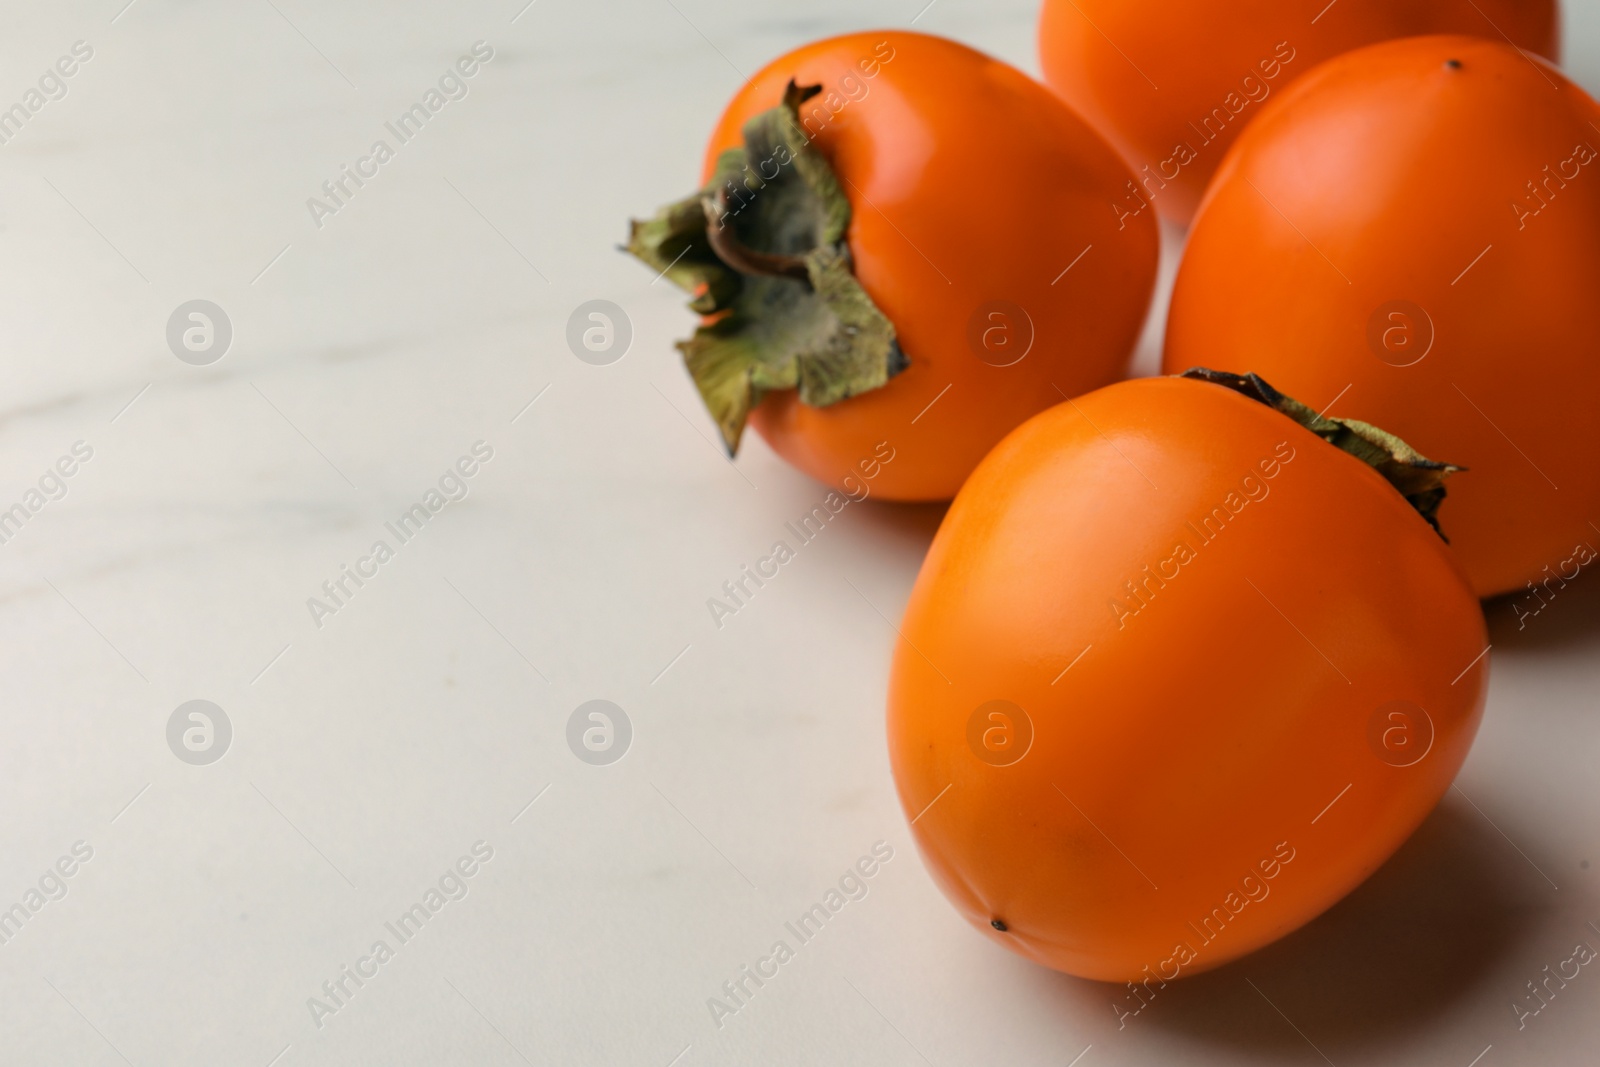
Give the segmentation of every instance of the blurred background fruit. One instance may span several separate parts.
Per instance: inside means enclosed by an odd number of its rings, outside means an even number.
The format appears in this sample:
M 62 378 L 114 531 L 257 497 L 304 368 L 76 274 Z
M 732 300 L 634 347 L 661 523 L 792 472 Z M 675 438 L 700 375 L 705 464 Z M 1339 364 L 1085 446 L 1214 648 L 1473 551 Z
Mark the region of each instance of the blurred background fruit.
M 1139 173 L 1139 195 L 1152 202 L 1164 217 L 1187 225 L 1225 151 L 1269 99 L 1324 60 L 1361 46 L 1393 38 L 1445 33 L 1478 35 L 1558 59 L 1560 17 L 1554 0 L 1054 0 L 1044 0 L 1039 28 L 1040 57 L 1046 82 L 1109 137 Z

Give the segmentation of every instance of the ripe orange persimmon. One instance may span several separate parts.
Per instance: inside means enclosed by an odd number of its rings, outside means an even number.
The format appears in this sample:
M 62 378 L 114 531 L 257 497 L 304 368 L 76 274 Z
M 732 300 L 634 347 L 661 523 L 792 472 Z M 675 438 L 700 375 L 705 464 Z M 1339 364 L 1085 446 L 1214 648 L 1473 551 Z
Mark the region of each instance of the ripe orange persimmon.
M 635 227 L 629 250 L 699 297 L 691 306 L 709 318 L 681 350 L 731 454 L 747 419 L 784 459 L 821 481 L 837 482 L 888 444 L 897 457 L 876 476 L 874 491 L 889 499 L 948 499 L 1003 434 L 1043 408 L 1121 377 L 1143 323 L 1154 284 L 1159 238 L 1152 218 L 1123 228 L 1105 207 L 1133 176 L 1111 146 L 1043 86 L 1002 62 L 949 40 L 916 33 L 885 30 L 820 40 L 777 59 L 755 75 L 733 98 L 710 139 L 701 191 Z
M 1248 368 L 1311 405 L 1356 411 L 1419 448 L 1471 469 L 1454 489 L 1440 517 L 1480 596 L 1501 593 L 1551 576 L 1600 523 L 1600 467 L 1589 452 L 1600 424 L 1600 106 L 1557 71 L 1506 46 L 1472 38 L 1433 37 L 1383 43 L 1331 60 L 1270 104 L 1235 145 L 1208 193 L 1178 272 L 1163 358 L 1169 371 L 1221 361 Z
M 1458 562 L 1433 528 L 1382 473 L 1327 441 L 1349 432 L 1319 424 L 1314 434 L 1269 405 L 1208 381 L 1158 377 L 1115 384 L 1044 412 L 1010 434 L 969 478 L 939 529 L 906 608 L 892 668 L 887 721 L 891 761 L 902 805 L 928 869 L 961 913 L 991 939 L 1049 967 L 1097 979 L 1162 982 L 1217 966 L 1278 938 L 1320 914 L 1375 870 L 1424 819 L 1454 778 L 1478 726 L 1487 679 L 1484 619 Z M 1395 478 L 1437 476 L 1438 469 L 1400 465 Z
M 1168 219 L 1187 224 L 1230 143 L 1261 109 L 1262 103 L 1326 59 L 1381 40 L 1426 34 L 1470 34 L 1511 42 L 1554 59 L 1560 47 L 1557 0 L 1225 0 L 1045 0 L 1038 33 L 1045 81 L 1108 136 L 1139 172 L 1137 187 L 1118 210 L 1135 211 L 1148 200 Z

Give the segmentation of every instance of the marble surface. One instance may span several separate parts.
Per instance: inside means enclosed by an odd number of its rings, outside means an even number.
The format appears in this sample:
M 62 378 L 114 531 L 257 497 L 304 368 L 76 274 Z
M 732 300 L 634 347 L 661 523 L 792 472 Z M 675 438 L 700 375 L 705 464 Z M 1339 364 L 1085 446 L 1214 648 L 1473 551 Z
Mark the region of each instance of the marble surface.
M 736 466 L 722 459 L 669 342 L 690 324 L 679 297 L 615 251 L 626 220 L 693 187 L 704 133 L 745 72 L 808 38 L 913 19 L 1032 69 L 1033 2 L 822 0 L 805 5 L 695 0 L 314 4 L 301 0 L 67 0 L 5 7 L 0 106 L 49 90 L 0 149 L 0 502 L 30 511 L 0 546 L 0 629 L 5 659 L 0 800 L 0 909 L 23 905 L 0 950 L 4 1064 L 938 1064 L 1570 1064 L 1593 1059 L 1600 977 L 1587 970 L 1520 1031 L 1509 1003 L 1582 938 L 1600 946 L 1596 851 L 1600 586 L 1581 582 L 1521 631 L 1496 604 L 1490 711 L 1456 790 L 1388 867 L 1312 927 L 1235 966 L 1175 986 L 1119 1031 L 1113 989 L 1040 970 L 972 935 L 921 870 L 891 788 L 880 720 L 892 631 L 940 510 L 866 503 L 851 509 L 718 631 L 704 601 L 824 493 L 751 438 Z M 880 858 L 867 889 L 719 1028 L 705 1004 L 876 845 Z M 564 340 L 569 314 L 593 298 L 622 305 L 634 332 L 626 358 L 602 367 L 576 360 Z M 632 732 L 625 759 L 585 764 L 566 742 L 574 709 L 598 698 L 624 708 Z M 220 360 L 174 358 L 168 319 L 192 299 L 221 307 L 233 334 Z M 1569 68 L 1600 90 L 1600 4 L 1567 10 Z M 409 106 L 444 81 L 445 106 L 380 164 L 370 147 Z M 347 166 L 370 174 L 329 214 L 306 207 Z M 453 498 L 403 541 L 386 530 L 432 491 Z M 440 905 L 421 929 L 390 930 L 416 903 Z M 369 574 L 331 600 L 346 565 Z M 1138 360 L 1150 368 L 1160 310 Z

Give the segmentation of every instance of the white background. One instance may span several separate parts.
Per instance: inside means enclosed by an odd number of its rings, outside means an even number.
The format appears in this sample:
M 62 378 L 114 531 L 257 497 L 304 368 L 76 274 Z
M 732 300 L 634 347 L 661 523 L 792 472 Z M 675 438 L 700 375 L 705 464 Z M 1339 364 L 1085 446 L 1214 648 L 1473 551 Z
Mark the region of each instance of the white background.
M 741 76 L 805 40 L 852 29 L 908 25 L 922 1 L 563 0 L 366 4 L 74 0 L 7 7 L 0 43 L 0 106 L 10 106 L 78 39 L 95 55 L 0 153 L 0 507 L 10 506 L 77 440 L 95 455 L 0 552 L 0 909 L 18 900 L 79 839 L 94 856 L 0 951 L 3 1064 L 939 1064 L 1409 1064 L 1488 1067 L 1593 1062 L 1600 974 L 1587 970 L 1520 1033 L 1509 1004 L 1582 938 L 1599 947 L 1596 848 L 1600 586 L 1583 579 L 1520 633 L 1504 605 L 1491 605 L 1493 680 L 1484 728 L 1455 791 L 1386 869 L 1310 928 L 1232 967 L 1175 985 L 1120 1032 L 1111 1005 L 1119 990 L 1040 970 L 972 933 L 934 889 L 912 849 L 887 770 L 881 713 L 893 628 L 941 509 L 855 504 L 719 632 L 704 602 L 825 493 L 749 437 L 736 468 L 723 460 L 670 342 L 693 324 L 680 296 L 615 250 L 627 221 L 695 187 L 705 135 Z M 319 630 L 304 604 L 480 438 L 495 448 L 463 503 L 450 505 Z M 495 56 L 427 128 L 319 230 L 305 202 L 479 38 Z M 880 839 L 896 853 L 854 902 L 720 1030 L 705 1004 Z M 432 884 L 479 839 L 495 850 L 469 886 L 319 1029 L 306 1004 Z M 1034 70 L 1034 2 L 940 0 L 917 22 Z M 563 341 L 568 314 L 593 297 L 625 306 L 636 334 L 627 358 L 607 368 L 580 363 Z M 572 709 L 599 696 L 625 707 L 635 730 L 630 752 L 608 768 L 580 764 L 563 737 Z M 233 347 L 211 367 L 180 364 L 164 342 L 168 314 L 194 297 L 217 301 L 233 321 Z M 223 706 L 236 733 L 224 758 L 203 768 L 179 762 L 164 739 L 172 709 L 197 697 Z M 1567 66 L 1592 91 L 1600 87 L 1600 5 L 1567 5 Z M 1153 368 L 1154 326 L 1138 363 Z

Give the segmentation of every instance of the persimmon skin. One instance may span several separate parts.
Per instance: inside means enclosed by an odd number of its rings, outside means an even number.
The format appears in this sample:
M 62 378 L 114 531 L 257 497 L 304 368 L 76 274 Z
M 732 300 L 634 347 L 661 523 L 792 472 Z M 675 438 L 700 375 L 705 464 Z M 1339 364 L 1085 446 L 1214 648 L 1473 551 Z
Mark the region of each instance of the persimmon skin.
M 1156 278 L 1160 236 L 1152 218 L 1120 228 L 1108 206 L 1132 175 L 1108 143 L 1044 88 L 1013 67 L 950 40 L 917 33 L 885 30 L 831 38 L 802 47 L 768 64 L 734 97 L 710 138 L 703 180 L 709 178 L 719 153 L 742 144 L 741 128 L 753 115 L 777 105 L 790 78 L 825 90 L 800 110 L 816 147 L 832 163 L 853 213 L 847 238 L 858 280 L 895 326 L 910 366 L 880 388 L 821 409 L 802 404 L 793 391 L 771 392 L 752 414 L 751 424 L 780 456 L 818 480 L 836 485 L 887 440 L 897 456 L 873 481 L 874 494 L 894 500 L 948 500 L 990 448 L 1015 426 L 1049 406 L 1122 377 L 1142 327 Z M 1020 362 L 1002 368 L 981 360 L 968 341 L 969 323 L 982 305 L 1003 300 L 1026 309 L 1036 331 L 1032 349 Z M 1064 277 L 1062 271 L 1091 244 L 1084 259 Z
M 1381 40 L 1429 34 L 1471 34 L 1499 41 L 1503 33 L 1520 47 L 1559 60 L 1560 30 L 1557 0 L 1342 0 L 1330 6 L 1327 0 L 1044 0 L 1038 31 L 1044 80 L 1118 147 L 1136 170 L 1155 177 L 1141 192 L 1168 220 L 1189 224 L 1208 182 L 1241 129 L 1258 114 L 1263 103 L 1326 59 Z M 1168 164 L 1179 144 L 1189 145 L 1198 157 L 1188 164 Z M 1280 43 L 1293 58 L 1283 63 Z
M 1438 515 L 1481 597 L 1518 589 L 1551 576 L 1577 544 L 1592 542 L 1600 515 L 1600 471 L 1590 447 L 1600 432 L 1600 199 L 1600 160 L 1576 164 L 1574 146 L 1600 147 L 1600 107 L 1560 73 L 1507 47 L 1478 39 L 1434 37 L 1384 43 L 1333 59 L 1270 105 L 1236 144 L 1208 193 L 1176 279 L 1163 354 L 1168 371 L 1217 362 L 1259 375 L 1319 410 L 1339 397 L 1335 415 L 1350 411 L 1398 435 L 1428 456 L 1466 466 Z M 1402 342 L 1421 346 L 1429 329 L 1412 311 L 1392 325 L 1380 310 L 1400 299 L 1426 311 L 1432 346 L 1411 366 Z M 1539 208 L 1528 182 L 1540 182 L 1546 206 L 1526 217 L 1512 207 Z
M 1460 768 L 1480 720 L 1487 676 L 1484 618 L 1458 563 L 1435 532 L 1378 473 L 1263 405 L 1210 383 L 1161 377 L 1118 383 L 1042 413 L 1009 435 L 974 473 L 950 507 L 912 591 L 893 660 L 887 718 L 891 762 L 902 806 L 928 870 L 959 911 L 987 937 L 1041 964 L 1087 978 L 1120 981 L 1172 975 L 1176 945 L 1194 948 L 1180 975 L 1203 972 L 1271 942 L 1320 914 L 1379 867 L 1433 808 Z M 1032 721 L 1032 747 L 1011 766 L 991 766 L 968 743 L 969 717 L 992 699 L 1016 703 Z M 1397 699 L 1425 708 L 1435 732 L 1424 757 L 1402 768 L 1380 758 L 1368 737 L 1375 711 Z M 1195 555 L 1162 584 L 1148 583 L 1145 607 L 1120 617 L 1109 601 L 1132 602 L 1123 581 L 1140 581 L 1186 539 Z M 1189 528 L 1232 494 L 1247 501 L 1206 544 Z M 1247 873 L 1269 891 L 1232 916 L 1227 894 L 1243 899 Z M 1211 942 L 1200 938 L 1205 919 L 1220 905 L 1230 917 Z

